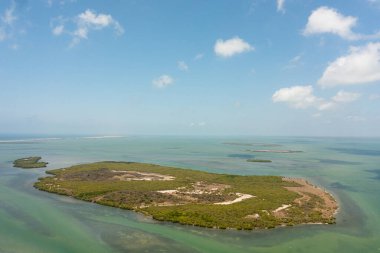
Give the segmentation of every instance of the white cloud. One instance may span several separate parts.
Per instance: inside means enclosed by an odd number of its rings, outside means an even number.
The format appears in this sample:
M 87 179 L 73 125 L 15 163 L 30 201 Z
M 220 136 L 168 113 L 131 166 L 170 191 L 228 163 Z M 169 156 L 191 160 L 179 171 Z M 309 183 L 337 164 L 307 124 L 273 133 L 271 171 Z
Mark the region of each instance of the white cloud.
M 218 39 L 215 44 L 214 49 L 215 54 L 221 57 L 232 57 L 233 55 L 240 54 L 246 52 L 248 52 L 254 50 L 254 47 L 252 46 L 248 43 L 238 37 L 236 37 L 226 40 Z
M 278 102 L 284 102 L 295 108 L 304 109 L 313 106 L 318 102 L 318 98 L 317 97 L 313 95 L 313 90 L 312 86 L 294 86 L 287 88 L 283 88 L 275 92 L 272 97 L 273 102 L 277 103 Z
M 352 28 L 357 24 L 357 18 L 352 16 L 345 16 L 341 14 L 336 10 L 325 6 L 322 7 L 320 7 L 312 12 L 308 19 L 308 22 L 304 31 L 304 35 L 308 35 L 326 33 L 330 33 L 335 34 L 345 39 L 351 40 L 358 39 L 358 35 L 352 32 Z
M 62 34 L 64 31 L 64 25 L 59 25 L 55 27 L 54 27 L 52 31 L 54 35 L 58 36 Z
M 328 100 L 318 97 L 313 94 L 313 88 L 310 84 L 309 86 L 295 86 L 287 88 L 283 88 L 275 92 L 272 97 L 272 101 L 276 103 L 281 102 L 286 103 L 290 106 L 297 109 L 301 109 L 314 108 L 320 111 L 330 110 L 343 103 L 348 103 L 352 102 L 356 100 L 361 96 L 357 93 L 352 93 L 343 91 L 339 91 L 335 96 Z
M 177 64 L 178 69 L 182 71 L 187 71 L 189 68 L 187 64 L 183 61 L 178 61 Z
M 277 11 L 282 12 L 286 11 L 285 10 L 284 8 L 285 0 L 277 0 Z
M 317 83 L 323 87 L 331 87 L 341 85 L 351 85 L 369 83 L 380 80 L 380 43 L 370 43 L 361 47 L 351 47 L 348 55 L 343 56 L 330 63 Z
M 165 88 L 172 84 L 174 81 L 174 80 L 171 76 L 167 75 L 161 75 L 161 76 L 153 80 L 152 83 L 154 86 L 161 89 L 161 88 Z
M 67 31 L 67 34 L 70 34 L 72 36 L 72 40 L 69 46 L 74 46 L 84 39 L 88 39 L 88 34 L 92 31 L 98 31 L 109 27 L 113 29 L 117 35 L 121 35 L 125 32 L 123 28 L 118 21 L 114 19 L 111 15 L 107 14 L 100 13 L 98 14 L 91 10 L 87 9 L 86 11 L 78 15 L 73 19 L 69 19 L 57 18 L 61 22 L 52 29 L 52 33 L 55 35 L 59 35 L 63 34 L 65 26 L 64 25 L 65 22 L 72 22 L 77 27 L 72 31 Z
M 333 98 L 332 96 L 332 100 L 338 103 L 345 103 L 352 102 L 358 99 L 361 95 L 358 93 L 347 92 L 340 90 Z

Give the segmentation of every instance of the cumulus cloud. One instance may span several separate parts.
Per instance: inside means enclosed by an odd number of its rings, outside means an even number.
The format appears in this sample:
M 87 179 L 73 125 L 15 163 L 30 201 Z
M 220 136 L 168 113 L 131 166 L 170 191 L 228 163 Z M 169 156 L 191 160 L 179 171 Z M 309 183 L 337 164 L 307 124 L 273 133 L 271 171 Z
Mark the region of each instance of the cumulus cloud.
M 337 35 L 344 39 L 349 40 L 371 39 L 375 39 L 380 38 L 380 32 L 368 35 L 365 35 L 353 32 L 352 29 L 356 26 L 358 18 L 353 16 L 345 16 L 339 12 L 335 9 L 324 6 L 322 6 L 312 12 L 308 19 L 306 26 L 303 32 L 305 36 L 317 34 L 329 33 Z
M 308 19 L 308 21 L 303 33 L 304 35 L 308 35 L 326 33 L 330 33 L 335 34 L 345 39 L 352 40 L 357 39 L 357 35 L 352 32 L 352 28 L 357 24 L 357 18 L 352 16 L 345 16 L 341 14 L 336 10 L 325 6 L 322 7 L 320 7 L 312 12 Z
M 187 71 L 189 68 L 187 64 L 183 61 L 178 61 L 177 64 L 178 69 L 182 71 Z
M 313 90 L 312 86 L 294 86 L 287 88 L 283 88 L 275 92 L 272 97 L 273 102 L 277 103 L 278 102 L 284 102 L 295 108 L 304 109 L 314 105 L 318 102 L 318 98 L 317 97 L 313 95 Z
M 369 83 L 380 80 L 380 43 L 371 43 L 360 47 L 351 47 L 348 54 L 338 58 L 334 61 L 330 63 L 320 79 L 317 83 L 323 87 L 332 87 L 340 85 L 351 85 Z
M 280 12 L 284 12 L 285 10 L 284 8 L 285 0 L 277 0 L 277 11 Z
M 155 87 L 162 89 L 167 87 L 173 83 L 174 83 L 174 79 L 171 76 L 167 75 L 161 75 L 161 76 L 153 80 L 152 83 Z
M 340 91 L 334 96 L 330 99 L 326 99 L 318 97 L 313 94 L 313 88 L 310 84 L 309 86 L 295 86 L 281 89 L 275 92 L 272 97 L 272 101 L 276 103 L 281 102 L 286 103 L 290 106 L 297 109 L 301 109 L 314 108 L 320 111 L 324 111 L 329 110 L 334 108 L 340 104 L 352 102 L 356 100 L 361 96 L 357 93 L 353 93 L 342 91 Z
M 218 39 L 215 44 L 214 49 L 215 54 L 218 56 L 228 58 L 226 57 L 231 57 L 237 54 L 242 54 L 240 53 L 248 52 L 254 50 L 254 47 L 240 38 L 239 37 L 235 37 L 227 40 Z
M 67 31 L 66 33 L 72 36 L 72 40 L 69 46 L 74 46 L 84 39 L 88 39 L 88 34 L 92 31 L 98 31 L 107 28 L 113 28 L 113 29 L 117 35 L 121 35 L 125 32 L 123 28 L 118 21 L 114 19 L 111 15 L 107 14 L 100 13 L 98 14 L 94 11 L 88 9 L 82 13 L 81 13 L 72 19 L 59 19 L 60 23 L 52 28 L 52 33 L 58 36 L 64 33 L 65 29 L 64 23 L 69 22 L 73 23 L 75 26 L 75 30 Z

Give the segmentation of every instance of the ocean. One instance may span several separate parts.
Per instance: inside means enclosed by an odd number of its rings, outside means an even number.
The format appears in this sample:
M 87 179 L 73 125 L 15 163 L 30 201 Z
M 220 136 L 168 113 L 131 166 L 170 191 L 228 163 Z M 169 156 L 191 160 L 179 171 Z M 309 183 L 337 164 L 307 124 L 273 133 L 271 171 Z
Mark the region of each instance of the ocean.
M 7 253 L 110 252 L 293 252 L 314 252 L 318 253 L 331 252 L 380 252 L 380 138 L 323 138 L 301 137 L 236 137 L 231 136 L 219 137 L 138 136 L 93 138 L 73 137 L 51 137 L 0 136 L 0 252 Z M 222 173 L 245 175 L 279 175 L 293 177 L 302 177 L 332 193 L 338 201 L 340 206 L 336 225 L 303 225 L 265 230 L 243 231 L 208 229 L 156 221 L 135 212 L 84 202 L 67 197 L 39 191 L 33 188 L 33 183 L 40 177 L 46 176 L 44 171 L 84 163 L 110 160 L 143 162 Z M 47 168 L 26 170 L 13 167 L 13 160 L 29 156 L 40 156 L 49 163 Z M 256 153 L 248 151 L 256 149 L 294 150 L 303 152 L 289 153 Z M 250 163 L 245 160 L 250 158 L 271 159 L 273 163 Z

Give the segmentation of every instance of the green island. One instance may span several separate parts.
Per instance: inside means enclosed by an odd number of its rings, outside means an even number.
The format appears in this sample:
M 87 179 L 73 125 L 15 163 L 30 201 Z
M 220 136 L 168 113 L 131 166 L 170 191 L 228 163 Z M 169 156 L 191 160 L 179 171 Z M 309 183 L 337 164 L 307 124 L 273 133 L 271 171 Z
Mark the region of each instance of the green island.
M 18 159 L 13 162 L 14 166 L 15 167 L 27 169 L 32 168 L 41 168 L 46 167 L 48 163 L 47 162 L 39 161 L 43 158 L 35 156 L 37 157 L 29 157 Z
M 264 163 L 271 163 L 272 161 L 271 160 L 261 159 L 247 159 L 247 162 L 251 162 Z
M 246 176 L 210 173 L 201 171 L 163 166 L 151 164 L 130 162 L 111 162 L 107 161 L 73 166 L 68 168 L 47 171 L 51 176 L 41 178 L 33 185 L 39 189 L 48 192 L 70 196 L 82 200 L 115 207 L 137 211 L 158 220 L 210 228 L 248 230 L 260 228 L 272 228 L 280 226 L 290 226 L 300 224 L 335 224 L 335 213 L 338 207 L 333 197 L 325 191 L 310 184 L 305 179 L 291 178 L 286 178 L 278 176 Z

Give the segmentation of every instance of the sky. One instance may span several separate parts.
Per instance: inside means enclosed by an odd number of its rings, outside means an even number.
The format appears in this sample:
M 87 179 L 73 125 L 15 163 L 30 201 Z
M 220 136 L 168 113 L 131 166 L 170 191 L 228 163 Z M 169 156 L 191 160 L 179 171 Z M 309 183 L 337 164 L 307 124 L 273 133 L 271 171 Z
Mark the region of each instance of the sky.
M 66 135 L 75 134 L 98 135 L 237 135 L 299 136 L 380 136 L 380 0 L 338 0 L 334 1 L 300 0 L 122 0 L 0 0 L 0 134 L 27 134 Z

